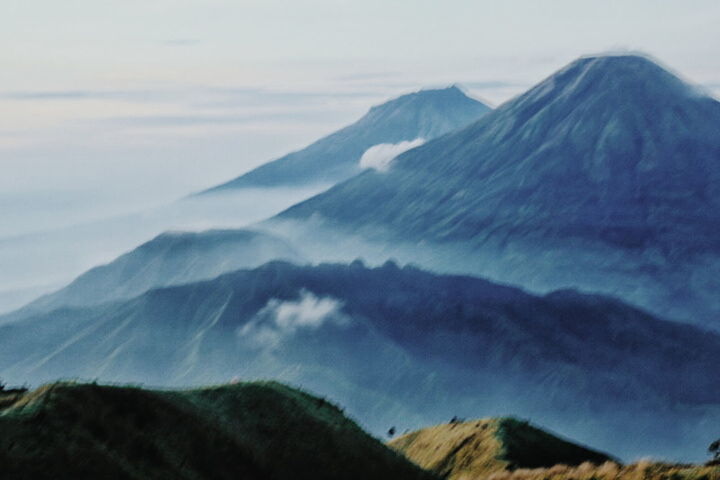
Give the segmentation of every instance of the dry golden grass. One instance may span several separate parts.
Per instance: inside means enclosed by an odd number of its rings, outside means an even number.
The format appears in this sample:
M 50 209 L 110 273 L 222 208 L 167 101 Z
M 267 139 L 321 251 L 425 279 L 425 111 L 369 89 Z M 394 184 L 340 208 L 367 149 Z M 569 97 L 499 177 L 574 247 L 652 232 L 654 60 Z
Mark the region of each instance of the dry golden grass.
M 19 392 L 14 392 L 10 393 L 6 392 L 0 392 L 0 411 L 13 405 L 21 398 L 22 398 L 23 394 Z
M 477 475 L 480 471 L 484 474 L 506 470 L 508 462 L 501 459 L 503 447 L 498 437 L 498 421 L 493 419 L 485 419 L 471 422 L 443 424 L 407 434 L 390 442 L 391 447 L 401 452 L 416 464 L 441 476 L 454 479 Z
M 54 385 L 45 385 L 37 389 L 29 392 L 24 390 L 13 390 L 0 392 L 0 410 L 4 410 L 9 411 L 22 409 L 33 405 L 41 401 L 50 392 Z
M 511 418 L 496 418 L 438 425 L 407 434 L 390 442 L 390 446 L 399 451 L 419 466 L 450 480 L 485 478 L 490 474 L 523 468 L 548 467 L 560 462 L 572 465 L 579 465 L 588 460 L 600 464 L 611 459 L 606 455 L 586 448 L 567 441 L 542 430 L 524 421 Z
M 641 461 L 625 466 L 613 461 L 578 462 L 573 466 L 562 464 L 541 468 L 521 468 L 530 465 L 527 461 L 537 461 L 537 458 L 521 454 L 523 450 L 531 449 L 544 458 L 580 458 L 584 455 L 594 461 L 593 452 L 559 439 L 526 423 L 511 419 L 486 419 L 469 422 L 444 424 L 413 432 L 393 440 L 388 444 L 420 466 L 450 480 L 720 480 L 720 466 L 682 465 L 648 461 Z
M 520 469 L 513 471 L 500 471 L 472 477 L 457 477 L 457 480 L 720 480 L 720 466 L 700 466 L 665 464 L 656 462 L 641 461 L 630 465 L 623 466 L 613 462 L 607 462 L 601 465 L 586 463 L 573 467 L 562 465 L 557 465 L 549 468 L 533 469 Z

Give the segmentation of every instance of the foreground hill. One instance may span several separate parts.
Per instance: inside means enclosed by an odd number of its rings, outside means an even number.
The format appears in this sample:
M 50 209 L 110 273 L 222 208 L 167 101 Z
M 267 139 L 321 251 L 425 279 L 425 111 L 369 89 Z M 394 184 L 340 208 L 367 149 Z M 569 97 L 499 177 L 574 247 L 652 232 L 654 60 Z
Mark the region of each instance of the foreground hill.
M 274 378 L 300 385 L 342 402 L 351 414 L 377 434 L 395 425 L 402 430 L 440 422 L 456 414 L 467 417 L 509 415 L 537 418 L 555 431 L 622 456 L 661 455 L 667 458 L 694 458 L 718 435 L 714 428 L 720 418 L 720 386 L 713 375 L 720 357 L 720 336 L 694 327 L 664 321 L 613 299 L 566 290 L 541 297 L 472 277 L 439 275 L 390 263 L 378 268 L 367 268 L 361 264 L 304 266 L 275 261 L 253 270 L 242 270 L 207 281 L 151 291 L 130 300 L 83 308 L 63 308 L 0 327 L 0 370 L 7 381 L 15 383 L 47 381 L 68 376 L 125 382 L 138 381 L 158 385 L 184 385 L 226 381 L 232 378 Z
M 357 122 L 321 139 L 302 150 L 290 154 L 261 166 L 231 181 L 201 193 L 218 193 L 240 188 L 273 187 L 294 185 L 335 183 L 346 179 L 362 171 L 358 161 L 368 149 L 379 144 L 394 144 L 420 139 L 429 140 L 472 123 L 490 110 L 486 105 L 469 97 L 458 88 L 454 86 L 445 89 L 421 91 L 403 96 L 374 107 Z
M 510 418 L 497 418 L 444 424 L 409 433 L 391 441 L 389 445 L 423 468 L 449 480 L 484 478 L 492 473 L 523 468 L 551 467 L 557 464 L 575 466 L 586 462 L 600 464 L 613 460 L 606 455 L 572 443 L 533 426 L 526 422 Z
M 600 56 L 581 58 L 468 127 L 400 155 L 386 172 L 367 171 L 278 215 L 276 221 L 313 222 L 308 228 L 312 236 L 321 226 L 378 240 L 383 245 L 405 242 L 410 246 L 443 245 L 447 251 L 428 256 L 428 266 L 486 274 L 501 280 L 544 291 L 570 285 L 618 295 L 669 317 L 719 326 L 720 303 L 716 295 L 720 273 L 720 103 L 648 59 L 640 56 Z M 326 232 L 310 237 L 317 242 L 329 236 Z M 416 254 L 399 254 L 400 258 L 417 258 Z
M 24 394 L 0 393 L 0 476 L 6 480 L 33 479 L 74 480 L 83 478 L 122 479 L 314 479 L 433 479 L 432 475 L 422 471 L 365 433 L 338 409 L 324 400 L 276 383 L 246 383 L 184 391 L 153 391 L 136 388 L 67 383 L 54 383 Z
M 63 306 L 81 306 L 96 305 L 110 301 L 132 298 L 153 288 L 186 283 L 213 278 L 221 274 L 241 268 L 255 267 L 272 260 L 280 259 L 297 262 L 302 260 L 300 254 L 283 239 L 269 234 L 255 231 L 238 229 L 234 230 L 212 230 L 200 232 L 167 232 L 143 244 L 106 265 L 93 268 L 59 291 L 42 297 L 17 312 L 0 317 L 0 321 L 6 322 L 27 316 L 32 313 L 47 311 Z

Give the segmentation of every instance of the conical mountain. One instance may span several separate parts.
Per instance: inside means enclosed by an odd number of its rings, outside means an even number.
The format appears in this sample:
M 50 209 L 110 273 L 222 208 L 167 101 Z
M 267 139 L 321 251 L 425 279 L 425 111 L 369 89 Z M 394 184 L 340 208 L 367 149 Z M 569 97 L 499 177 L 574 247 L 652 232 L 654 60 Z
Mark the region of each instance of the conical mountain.
M 449 480 L 460 480 L 466 478 L 484 478 L 493 473 L 521 468 L 532 468 L 549 467 L 559 464 L 573 466 L 587 462 L 599 464 L 612 460 L 609 456 L 566 440 L 524 421 L 513 418 L 492 418 L 469 421 L 453 421 L 449 423 L 426 428 L 406 434 L 391 441 L 389 445 L 420 466 Z
M 472 123 L 491 110 L 487 105 L 468 97 L 457 85 L 443 89 L 423 90 L 396 98 L 373 108 L 357 122 L 315 142 L 306 148 L 265 164 L 233 180 L 208 190 L 202 193 L 215 193 L 240 188 L 265 187 L 332 183 L 344 180 L 360 172 L 359 160 L 369 148 L 381 144 L 394 144 L 421 139 L 427 141 Z
M 523 254 L 530 248 L 544 251 L 572 248 L 592 264 L 591 255 L 596 255 L 603 268 L 610 257 L 642 255 L 663 267 L 694 256 L 720 253 L 720 103 L 643 56 L 589 56 L 578 60 L 465 129 L 452 133 L 399 156 L 387 172 L 368 171 L 280 214 L 279 219 L 323 218 L 329 225 L 377 231 L 382 230 L 396 240 L 447 242 L 464 242 L 477 251 L 478 246 L 498 245 Z M 502 280 L 521 282 L 526 273 Z M 687 291 L 674 296 L 688 297 Z

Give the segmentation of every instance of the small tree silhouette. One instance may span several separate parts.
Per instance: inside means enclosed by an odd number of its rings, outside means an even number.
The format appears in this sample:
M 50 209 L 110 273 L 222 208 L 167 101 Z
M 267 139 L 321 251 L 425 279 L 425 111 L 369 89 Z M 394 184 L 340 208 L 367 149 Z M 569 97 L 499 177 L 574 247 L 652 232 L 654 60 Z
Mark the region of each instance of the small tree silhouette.
M 720 463 L 720 439 L 717 440 L 713 442 L 712 442 L 708 448 L 708 452 L 713 455 L 713 459 L 710 461 L 713 463 Z

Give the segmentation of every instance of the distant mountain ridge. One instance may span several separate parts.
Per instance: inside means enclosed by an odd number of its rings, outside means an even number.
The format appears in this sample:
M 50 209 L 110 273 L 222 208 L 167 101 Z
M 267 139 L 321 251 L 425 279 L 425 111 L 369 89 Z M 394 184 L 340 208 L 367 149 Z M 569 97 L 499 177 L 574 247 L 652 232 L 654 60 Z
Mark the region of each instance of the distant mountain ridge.
M 251 235 L 246 229 L 197 232 L 167 232 L 108 263 L 91 269 L 60 290 L 46 295 L 15 311 L 0 315 L 0 323 L 12 321 L 28 314 L 60 307 L 92 305 L 114 300 L 127 299 L 153 288 L 206 279 L 244 267 L 254 267 L 273 259 L 301 262 L 306 259 L 286 240 L 267 232 L 256 231 Z M 486 105 L 469 97 L 456 85 L 442 89 L 424 90 L 404 95 L 374 107 L 357 122 L 316 142 L 307 148 L 262 166 L 237 179 L 202 193 L 225 191 L 246 187 L 270 187 L 342 180 L 362 170 L 359 161 L 364 153 L 373 146 L 402 144 L 436 137 L 472 122 L 490 110 Z
M 303 262 L 303 257 L 285 240 L 270 234 L 247 229 L 229 229 L 195 232 L 166 232 L 128 252 L 108 264 L 96 267 L 83 274 L 64 288 L 35 300 L 19 310 L 0 317 L 0 324 L 40 312 L 45 312 L 62 307 L 81 307 L 132 298 L 154 288 L 206 280 L 237 269 L 256 267 L 271 260 L 281 260 Z
M 333 183 L 344 180 L 362 171 L 358 163 L 363 153 L 372 146 L 388 143 L 392 144 L 419 139 L 430 140 L 475 121 L 490 110 L 488 106 L 469 97 L 456 85 L 443 89 L 422 90 L 402 96 L 371 108 L 369 112 L 355 123 L 321 139 L 306 148 L 265 164 L 235 179 L 200 193 L 215 193 L 240 188 L 262 188 L 299 185 Z
M 613 299 L 567 291 L 541 297 L 472 277 L 439 275 L 390 263 L 378 268 L 367 268 L 358 262 L 348 265 L 297 266 L 283 262 L 273 262 L 253 270 L 240 270 L 208 281 L 154 290 L 129 300 L 82 308 L 63 308 L 0 327 L 0 370 L 8 383 L 37 382 L 68 376 L 118 382 L 137 381 L 157 385 L 190 385 L 226 381 L 232 378 L 272 378 L 303 386 L 342 403 L 352 415 L 377 434 L 396 424 L 401 429 L 436 423 L 453 415 L 470 416 L 509 415 L 537 418 L 556 431 L 611 452 L 629 456 L 662 455 L 666 458 L 683 458 L 704 450 L 707 431 L 715 423 L 720 406 L 720 388 L 711 374 L 720 355 L 720 336 L 702 329 L 663 321 Z
M 700 323 L 712 321 L 720 307 L 705 283 L 718 286 L 715 273 L 707 278 L 692 265 L 707 264 L 716 273 L 720 272 L 720 103 L 643 56 L 600 56 L 581 58 L 469 126 L 398 156 L 388 172 L 368 171 L 292 207 L 277 216 L 275 221 L 321 221 L 325 226 L 349 232 L 365 232 L 396 243 L 463 243 L 472 254 L 487 252 L 489 258 L 509 257 L 504 269 L 512 271 L 512 256 L 524 258 L 516 264 L 538 270 L 536 284 L 547 284 L 550 289 L 571 285 L 611 293 L 670 316 Z M 587 280 L 607 270 L 633 275 L 627 282 Z M 569 263 L 583 264 L 580 275 L 570 275 L 551 266 L 571 257 Z M 527 286 L 532 275 L 520 270 L 500 280 Z M 644 293 L 631 296 L 611 284 L 638 284 Z

